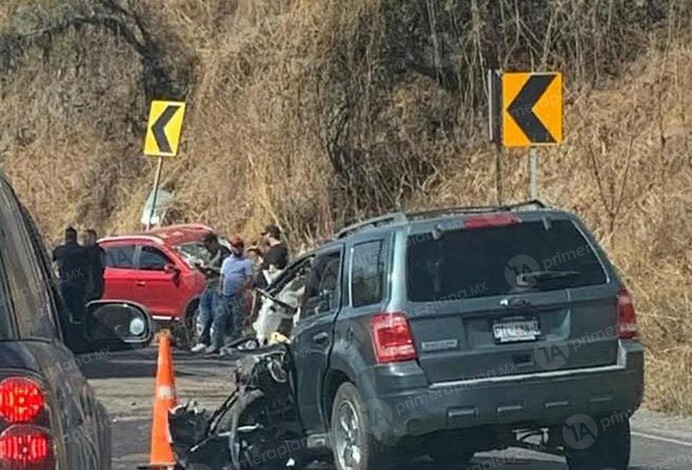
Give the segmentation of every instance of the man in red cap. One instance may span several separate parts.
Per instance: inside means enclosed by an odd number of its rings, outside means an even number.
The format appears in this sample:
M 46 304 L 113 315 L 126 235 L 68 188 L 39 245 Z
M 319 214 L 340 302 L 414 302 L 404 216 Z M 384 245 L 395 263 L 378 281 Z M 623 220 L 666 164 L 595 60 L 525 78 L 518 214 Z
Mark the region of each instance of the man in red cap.
M 222 314 L 215 314 L 212 326 L 212 345 L 204 352 L 211 353 L 217 353 L 223 345 L 225 327 L 228 321 L 232 321 L 232 327 L 231 341 L 241 337 L 243 325 L 242 310 L 244 302 L 244 294 L 251 284 L 254 276 L 254 270 L 251 260 L 245 256 L 243 239 L 238 235 L 234 235 L 230 238 L 231 254 L 222 263 L 219 286 L 226 308 Z

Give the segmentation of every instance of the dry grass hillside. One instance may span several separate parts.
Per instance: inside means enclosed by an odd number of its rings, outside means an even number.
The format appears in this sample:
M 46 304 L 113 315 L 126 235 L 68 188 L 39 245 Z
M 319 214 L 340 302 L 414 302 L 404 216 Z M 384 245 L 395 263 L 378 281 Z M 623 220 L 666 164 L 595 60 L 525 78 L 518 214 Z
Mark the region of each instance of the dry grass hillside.
M 634 290 L 648 351 L 647 405 L 670 412 L 692 412 L 692 149 L 692 29 L 690 0 L 521 0 L 351 0 L 331 3 L 308 0 L 171 0 L 163 3 L 153 0 L 0 0 L 0 164 L 53 241 L 67 223 L 111 233 L 138 229 L 142 205 L 152 183 L 155 162 L 140 156 L 148 103 L 151 98 L 185 99 L 189 104 L 181 157 L 165 163 L 163 185 L 173 191 L 180 221 L 203 221 L 224 230 L 253 234 L 269 219 L 285 228 L 294 247 L 321 238 L 348 221 L 391 209 L 520 200 L 528 195 L 527 152 L 507 152 L 497 172 L 495 148 L 486 142 L 484 74 L 486 69 L 560 69 L 566 74 L 566 142 L 559 148 L 541 150 L 540 195 L 547 203 L 578 212 L 596 232 Z

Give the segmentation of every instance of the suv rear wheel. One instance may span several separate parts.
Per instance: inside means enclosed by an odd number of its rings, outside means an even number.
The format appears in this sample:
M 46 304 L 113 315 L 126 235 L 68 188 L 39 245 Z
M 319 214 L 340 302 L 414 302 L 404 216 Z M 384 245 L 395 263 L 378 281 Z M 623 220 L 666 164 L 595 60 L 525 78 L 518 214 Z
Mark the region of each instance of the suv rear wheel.
M 347 382 L 341 385 L 337 391 L 332 407 L 331 422 L 331 439 L 335 461 L 336 470 L 378 470 L 392 466 L 394 462 L 385 455 L 385 449 L 375 438 L 371 431 L 370 419 L 359 391 L 353 384 Z
M 627 470 L 630 458 L 630 446 L 631 442 L 629 420 L 623 422 L 606 424 L 600 421 L 597 427 L 598 432 L 593 443 L 584 449 L 576 449 L 567 443 L 565 447 L 566 460 L 570 470 L 589 470 L 600 469 Z

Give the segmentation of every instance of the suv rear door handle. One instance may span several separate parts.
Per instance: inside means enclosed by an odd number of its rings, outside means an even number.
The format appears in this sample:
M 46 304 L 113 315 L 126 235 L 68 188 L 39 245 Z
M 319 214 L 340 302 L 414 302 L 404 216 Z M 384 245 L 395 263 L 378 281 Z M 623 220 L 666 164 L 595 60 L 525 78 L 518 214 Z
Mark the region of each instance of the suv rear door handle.
M 146 281 L 145 281 L 139 280 L 141 281 L 136 281 L 136 286 L 138 286 L 142 287 L 146 285 Z
M 320 332 L 322 333 L 315 334 L 312 338 L 315 343 L 322 344 L 326 343 L 329 339 L 329 334 L 325 332 Z

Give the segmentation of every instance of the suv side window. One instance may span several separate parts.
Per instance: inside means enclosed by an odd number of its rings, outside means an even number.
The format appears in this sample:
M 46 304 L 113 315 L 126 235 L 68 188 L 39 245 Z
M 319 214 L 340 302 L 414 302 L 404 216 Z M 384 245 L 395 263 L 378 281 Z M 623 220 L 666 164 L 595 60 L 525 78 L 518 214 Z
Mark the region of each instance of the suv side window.
M 138 269 L 149 271 L 164 271 L 166 264 L 172 263 L 168 256 L 158 249 L 152 246 L 144 245 L 141 249 L 138 266 Z
M 351 306 L 355 308 L 379 303 L 383 299 L 386 280 L 386 243 L 382 240 L 363 243 L 354 246 L 351 255 L 351 275 L 350 284 Z
M 339 294 L 339 290 L 341 267 L 341 251 L 335 251 L 320 255 L 315 259 L 308 280 L 303 303 L 302 314 L 302 318 L 307 318 L 313 315 L 328 312 L 334 309 L 338 306 L 340 301 Z
M 106 266 L 110 268 L 123 269 L 134 269 L 135 263 L 134 265 L 135 250 L 136 246 L 133 244 L 125 244 L 121 245 L 105 246 L 106 258 Z

